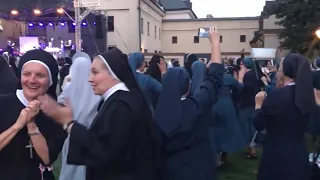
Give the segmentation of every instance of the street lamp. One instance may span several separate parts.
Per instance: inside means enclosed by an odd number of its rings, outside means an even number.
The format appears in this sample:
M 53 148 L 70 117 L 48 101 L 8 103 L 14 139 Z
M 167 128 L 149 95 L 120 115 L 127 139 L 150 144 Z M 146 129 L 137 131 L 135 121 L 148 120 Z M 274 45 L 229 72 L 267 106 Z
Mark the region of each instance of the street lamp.
M 316 36 L 320 39 L 320 27 L 316 32 Z

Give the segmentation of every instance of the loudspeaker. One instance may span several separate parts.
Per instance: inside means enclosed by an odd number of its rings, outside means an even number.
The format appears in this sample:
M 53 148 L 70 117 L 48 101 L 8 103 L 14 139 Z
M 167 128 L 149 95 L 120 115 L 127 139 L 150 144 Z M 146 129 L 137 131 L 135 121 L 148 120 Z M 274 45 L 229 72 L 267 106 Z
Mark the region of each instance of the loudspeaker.
M 95 15 L 96 29 L 96 38 L 99 39 L 103 39 L 104 37 L 104 33 L 106 32 L 103 32 L 104 27 L 103 29 L 102 17 L 101 15 L 97 15 L 96 17 Z

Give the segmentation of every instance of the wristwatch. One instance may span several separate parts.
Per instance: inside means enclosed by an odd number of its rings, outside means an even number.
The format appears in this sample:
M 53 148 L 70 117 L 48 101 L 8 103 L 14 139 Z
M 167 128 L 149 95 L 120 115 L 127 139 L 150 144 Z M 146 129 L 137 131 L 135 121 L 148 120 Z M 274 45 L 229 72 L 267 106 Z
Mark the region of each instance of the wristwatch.
M 40 133 L 38 126 L 34 132 L 28 132 L 28 135 L 31 136 L 39 135 Z

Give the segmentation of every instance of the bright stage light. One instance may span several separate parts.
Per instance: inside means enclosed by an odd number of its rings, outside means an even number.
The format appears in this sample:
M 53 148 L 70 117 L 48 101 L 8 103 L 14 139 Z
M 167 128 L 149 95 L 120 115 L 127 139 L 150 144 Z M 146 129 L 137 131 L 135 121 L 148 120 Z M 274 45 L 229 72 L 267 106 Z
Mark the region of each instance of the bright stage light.
M 316 36 L 320 39 L 320 27 L 316 32 Z
M 76 26 L 76 23 L 72 23 L 73 26 Z
M 84 22 L 83 21 L 82 25 L 85 26 L 88 24 Z
M 60 23 L 61 26 L 65 26 L 65 23 Z
M 63 14 L 64 12 L 63 8 L 59 8 L 58 10 L 57 8 L 57 13 L 59 14 Z
M 53 26 L 54 24 L 53 23 L 49 23 L 49 26 Z
M 34 23 L 32 23 L 27 24 L 31 27 L 35 26 L 32 24 Z
M 39 23 L 39 26 L 44 26 L 44 24 L 43 23 Z
M 38 9 L 36 9 L 33 11 L 35 15 L 37 15 L 41 14 L 41 11 Z
M 96 22 L 93 22 L 93 25 L 96 25 Z
M 20 13 L 16 10 L 12 10 L 11 13 L 13 15 L 18 15 Z

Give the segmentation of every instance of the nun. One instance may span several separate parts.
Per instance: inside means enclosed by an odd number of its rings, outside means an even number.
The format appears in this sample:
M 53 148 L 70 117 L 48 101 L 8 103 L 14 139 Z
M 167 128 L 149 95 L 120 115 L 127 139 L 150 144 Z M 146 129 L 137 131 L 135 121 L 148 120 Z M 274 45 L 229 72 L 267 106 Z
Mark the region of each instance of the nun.
M 21 83 L 22 89 L 11 94 L 0 96 L 1 121 L 0 122 L 0 132 L 5 141 L 1 141 L 0 160 L 0 172 L 2 180 L 53 180 L 54 178 L 51 165 L 55 162 L 61 150 L 67 134 L 62 130 L 60 126 L 44 114 L 40 109 L 40 105 L 36 98 L 47 93 L 51 86 L 55 86 L 57 82 L 58 70 L 58 66 L 56 61 L 50 53 L 40 50 L 30 50 L 21 57 L 21 61 L 19 69 L 21 73 Z
M 315 97 L 316 97 L 314 105 L 312 108 L 312 110 L 310 113 L 309 121 L 307 129 L 307 133 L 308 133 L 314 136 L 314 140 L 317 135 L 320 135 L 320 112 L 319 101 L 317 98 L 320 93 L 320 57 L 317 57 L 314 62 L 315 71 L 312 72 L 313 76 L 313 85 Z
M 190 77 L 193 77 L 192 71 L 191 67 L 194 62 L 198 61 L 197 56 L 194 54 L 188 54 L 186 58 L 185 64 L 184 66 L 187 71 L 188 72 Z
M 167 69 L 167 65 L 163 57 L 158 55 L 154 55 L 151 60 L 150 59 L 149 65 L 147 69 L 145 74 L 149 75 L 150 76 L 159 82 L 162 83 L 162 80 L 163 76 Z M 158 100 L 159 96 L 158 93 L 153 93 L 152 96 L 152 104 L 154 108 L 156 107 Z
M 162 143 L 162 180 L 193 180 L 197 179 L 206 180 L 216 180 L 214 157 L 212 153 L 209 139 L 207 134 L 208 128 L 208 123 L 201 117 L 210 110 L 217 100 L 219 90 L 222 85 L 222 77 L 224 69 L 221 60 L 219 37 L 215 28 L 211 28 L 212 57 L 209 74 L 200 88 L 199 92 L 189 97 L 190 80 L 188 72 L 184 68 L 176 67 L 170 68 L 164 76 L 163 87 L 155 113 L 155 119 L 159 132 L 159 137 Z
M 153 115 L 154 109 L 152 103 L 152 95 L 154 94 L 158 96 L 162 90 L 162 84 L 158 81 L 156 80 L 152 77 L 143 73 L 146 65 L 144 55 L 141 53 L 133 53 L 129 55 L 129 63 L 132 70 L 135 75 L 136 79 L 145 98 L 149 106 L 152 113 Z
M 72 80 L 65 86 L 63 91 L 59 98 L 59 103 L 65 104 L 65 100 L 69 101 L 72 109 L 73 115 L 73 119 L 77 120 L 77 122 L 88 128 L 89 128 L 93 120 L 97 113 L 98 106 L 101 99 L 101 97 L 94 94 L 93 90 L 89 82 L 89 78 L 91 70 L 90 68 L 91 64 L 91 58 L 79 57 L 75 59 L 75 60 L 70 69 L 70 75 Z M 67 164 L 67 159 L 69 146 L 70 136 L 68 136 L 64 144 L 62 151 L 62 161 L 60 176 L 59 180 L 85 180 L 86 171 L 86 167 L 84 166 L 71 165 Z
M 257 180 L 282 180 L 286 179 L 295 180 L 308 180 L 310 171 L 309 156 L 304 136 L 305 129 L 308 123 L 308 117 L 314 102 L 314 97 L 312 83 L 312 74 L 307 59 L 301 55 L 292 53 L 286 56 L 281 63 L 277 76 L 277 82 L 280 88 L 273 90 L 267 97 L 265 92 L 260 92 L 256 97 L 255 109 L 253 117 L 254 126 L 259 130 L 266 129 L 268 134 L 263 145 L 263 150 L 258 175 Z
M 4 57 L 0 56 L 0 90 L 0 94 L 4 94 L 15 93 L 16 89 L 17 91 L 18 84 L 18 80 L 9 65 L 6 61 Z
M 69 145 L 67 159 L 67 164 L 86 166 L 86 180 L 123 180 L 128 179 L 153 180 L 157 178 L 158 156 L 158 145 L 154 128 L 152 117 L 147 104 L 142 94 L 128 63 L 128 57 L 118 49 L 115 48 L 103 54 L 95 57 L 91 66 L 91 72 L 89 80 L 95 94 L 100 96 L 105 100 L 98 113 L 94 118 L 89 128 L 74 119 L 72 109 L 67 102 L 65 107 L 60 105 L 47 96 L 39 98 L 42 110 L 60 124 L 63 129 L 69 134 Z
M 238 116 L 240 124 L 241 129 L 245 140 L 249 147 L 246 156 L 249 159 L 256 159 L 257 157 L 255 149 L 250 144 L 253 138 L 256 131 L 253 125 L 252 120 L 252 115 L 254 111 L 255 103 L 255 96 L 261 89 L 264 86 L 262 81 L 259 78 L 256 71 L 255 70 L 255 65 L 252 59 L 250 58 L 245 58 L 239 63 L 243 63 L 239 66 L 243 69 L 245 68 L 248 71 L 244 73 L 243 82 L 243 87 L 241 91 L 238 96 L 238 105 L 239 111 Z
M 245 147 L 246 143 L 243 136 L 237 116 L 237 112 L 233 98 L 232 94 L 236 94 L 240 93 L 243 87 L 243 74 L 244 70 L 239 72 L 238 81 L 232 75 L 225 72 L 223 76 L 223 85 L 219 93 L 219 97 L 216 105 L 212 109 L 213 120 L 215 121 L 213 128 L 213 133 L 212 135 L 215 139 L 216 148 L 219 154 L 219 166 L 226 166 L 228 153 L 237 152 Z

